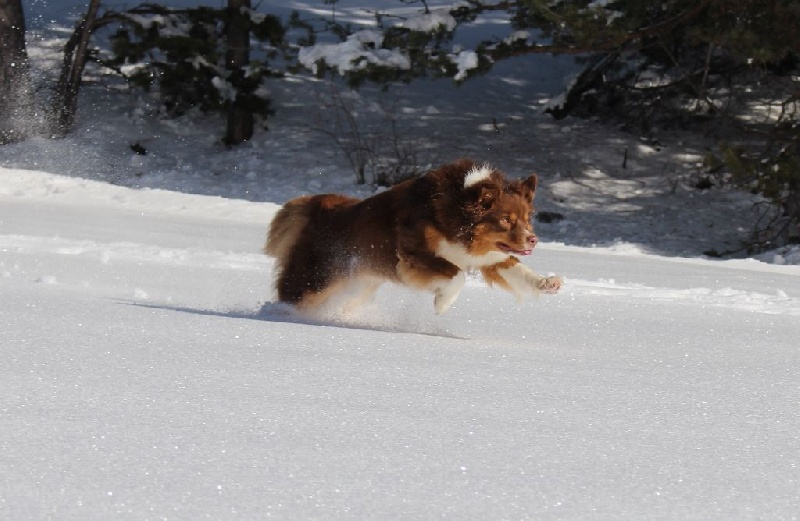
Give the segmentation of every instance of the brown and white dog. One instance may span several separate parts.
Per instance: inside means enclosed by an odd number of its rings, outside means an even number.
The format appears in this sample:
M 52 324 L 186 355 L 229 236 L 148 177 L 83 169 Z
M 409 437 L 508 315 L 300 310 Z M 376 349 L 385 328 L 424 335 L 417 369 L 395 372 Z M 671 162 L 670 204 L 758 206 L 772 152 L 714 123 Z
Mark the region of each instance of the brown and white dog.
M 464 284 L 466 270 L 479 269 L 488 285 L 496 284 L 520 297 L 541 292 L 553 294 L 559 291 L 563 281 L 559 276 L 542 277 L 523 265 L 516 256 L 529 256 L 538 241 L 531 224 L 537 179 L 535 173 L 523 181 L 507 179 L 501 171 L 465 159 L 398 184 L 387 190 L 363 200 L 332 194 L 299 197 L 286 203 L 272 221 L 264 251 L 276 259 L 276 287 L 279 300 L 304 308 L 315 308 L 337 295 L 349 295 L 348 307 L 367 300 L 382 282 L 389 281 L 433 292 L 435 312 L 443 313 L 453 304 Z

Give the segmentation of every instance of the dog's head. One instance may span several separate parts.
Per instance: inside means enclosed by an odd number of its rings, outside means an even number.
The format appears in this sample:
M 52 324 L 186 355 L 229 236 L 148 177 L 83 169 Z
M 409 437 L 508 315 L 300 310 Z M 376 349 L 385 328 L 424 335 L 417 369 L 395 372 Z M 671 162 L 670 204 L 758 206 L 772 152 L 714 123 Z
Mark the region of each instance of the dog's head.
M 465 179 L 465 191 L 472 202 L 471 211 L 473 218 L 473 230 L 472 239 L 469 250 L 472 255 L 482 255 L 495 251 L 516 255 L 530 255 L 538 240 L 533 230 L 532 221 L 534 210 L 533 202 L 538 180 L 534 173 L 524 180 L 507 181 L 497 170 L 481 175 L 476 173 L 470 183 L 469 173 Z

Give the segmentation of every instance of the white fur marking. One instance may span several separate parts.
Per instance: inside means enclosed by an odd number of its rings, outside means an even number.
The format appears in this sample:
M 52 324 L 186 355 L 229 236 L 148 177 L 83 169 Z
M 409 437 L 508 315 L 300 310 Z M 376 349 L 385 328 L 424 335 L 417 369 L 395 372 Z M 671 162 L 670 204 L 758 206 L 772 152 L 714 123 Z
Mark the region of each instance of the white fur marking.
M 455 301 L 466 282 L 466 278 L 464 272 L 460 271 L 453 278 L 441 283 L 435 290 L 434 306 L 437 314 L 441 314 L 447 311 Z
M 524 297 L 531 293 L 538 294 L 539 290 L 539 284 L 543 278 L 522 264 L 517 264 L 512 267 L 498 270 L 498 274 L 508 283 L 515 296 L 520 300 Z
M 468 270 L 496 264 L 508 260 L 509 254 L 498 251 L 492 251 L 480 256 L 471 255 L 463 245 L 442 239 L 439 243 L 435 251 L 436 255 L 445 259 L 463 270 Z
M 491 176 L 493 169 L 487 164 L 475 166 L 466 174 L 464 181 L 464 188 L 468 188 L 487 179 Z
M 553 294 L 557 293 L 563 283 L 563 278 L 556 276 L 542 277 L 525 266 L 521 264 L 517 264 L 512 267 L 498 270 L 498 274 L 506 281 L 517 298 L 521 300 L 525 296 L 532 293 L 537 295 L 543 291 L 546 293 Z

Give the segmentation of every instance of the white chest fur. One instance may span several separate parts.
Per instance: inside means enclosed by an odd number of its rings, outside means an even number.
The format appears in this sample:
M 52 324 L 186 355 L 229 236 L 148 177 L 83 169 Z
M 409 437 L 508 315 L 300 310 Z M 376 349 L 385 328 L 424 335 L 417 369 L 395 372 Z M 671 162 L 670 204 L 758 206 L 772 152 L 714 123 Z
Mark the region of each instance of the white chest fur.
M 436 255 L 445 259 L 457 266 L 463 270 L 468 270 L 493 265 L 506 260 L 510 256 L 506 253 L 494 251 L 479 256 L 471 255 L 463 245 L 442 239 L 439 243 L 435 251 Z

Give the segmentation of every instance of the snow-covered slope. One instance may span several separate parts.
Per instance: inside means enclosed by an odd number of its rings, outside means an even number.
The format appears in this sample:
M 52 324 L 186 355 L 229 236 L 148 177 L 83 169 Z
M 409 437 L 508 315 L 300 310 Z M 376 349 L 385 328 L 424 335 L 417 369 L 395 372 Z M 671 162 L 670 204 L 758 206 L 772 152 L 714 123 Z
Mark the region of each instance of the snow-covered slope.
M 389 286 L 359 316 L 308 318 L 271 301 L 271 262 L 258 252 L 275 205 L 153 190 L 137 190 L 38 172 L 0 169 L 0 416 L 0 517 L 7 519 L 256 519 L 260 518 L 417 519 L 693 518 L 702 519 L 792 518 L 800 509 L 800 351 L 800 268 L 751 262 L 654 257 L 627 247 L 585 249 L 544 242 L 526 262 L 539 271 L 566 275 L 564 293 L 519 303 L 473 278 L 449 314 L 434 317 L 430 296 Z

